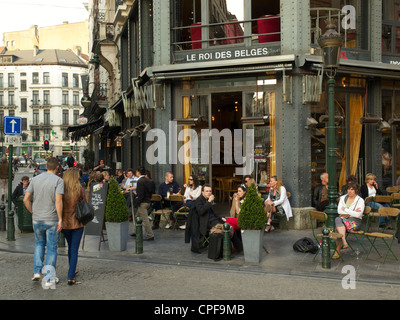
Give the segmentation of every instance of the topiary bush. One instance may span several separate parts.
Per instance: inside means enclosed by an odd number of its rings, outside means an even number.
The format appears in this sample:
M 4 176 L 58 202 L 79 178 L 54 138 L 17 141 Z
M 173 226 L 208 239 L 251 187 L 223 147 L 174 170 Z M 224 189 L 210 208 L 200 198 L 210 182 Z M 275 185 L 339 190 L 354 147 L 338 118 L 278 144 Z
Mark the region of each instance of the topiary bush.
M 110 179 L 109 184 L 106 206 L 105 211 L 105 218 L 107 222 L 116 222 L 118 223 L 127 221 L 129 218 L 129 214 L 127 205 L 126 201 L 119 188 L 117 181 L 114 179 Z
M 252 184 L 248 189 L 244 200 L 240 207 L 238 222 L 239 227 L 244 230 L 259 230 L 264 228 L 266 220 L 266 215 L 264 210 L 264 206 L 263 199 L 258 196 L 256 185 Z

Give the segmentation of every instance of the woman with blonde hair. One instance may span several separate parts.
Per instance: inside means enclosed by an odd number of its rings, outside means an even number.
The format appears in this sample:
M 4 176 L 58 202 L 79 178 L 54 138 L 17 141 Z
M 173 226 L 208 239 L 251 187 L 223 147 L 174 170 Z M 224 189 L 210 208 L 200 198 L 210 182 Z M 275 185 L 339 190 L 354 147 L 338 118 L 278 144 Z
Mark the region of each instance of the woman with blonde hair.
M 80 178 L 79 171 L 73 168 L 71 168 L 64 172 L 63 178 L 64 184 L 63 209 L 62 220 L 63 232 L 68 244 L 68 258 L 69 262 L 68 281 L 68 285 L 79 284 L 75 280 L 76 269 L 78 258 L 78 254 L 80 243 L 84 229 L 84 225 L 75 218 L 76 207 L 79 201 L 83 199 L 87 201 L 84 190 L 80 183 L 79 178 Z
M 269 232 L 271 228 L 271 222 L 272 220 L 271 217 L 273 213 L 279 217 L 286 216 L 287 220 L 292 216 L 292 212 L 290 204 L 287 195 L 286 189 L 281 180 L 276 176 L 272 176 L 270 179 L 270 190 L 267 198 L 264 203 L 267 216 L 267 226 L 265 230 L 267 232 Z

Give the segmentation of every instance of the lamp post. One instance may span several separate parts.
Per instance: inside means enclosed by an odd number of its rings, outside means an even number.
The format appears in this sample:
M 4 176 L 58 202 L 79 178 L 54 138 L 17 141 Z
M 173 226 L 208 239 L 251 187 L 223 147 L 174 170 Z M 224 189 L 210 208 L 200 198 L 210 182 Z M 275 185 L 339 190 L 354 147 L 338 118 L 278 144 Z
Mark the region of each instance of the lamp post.
M 326 32 L 318 39 L 318 42 L 323 51 L 323 64 L 325 69 L 330 70 L 326 72 L 328 79 L 328 110 L 329 118 L 327 130 L 328 135 L 327 148 L 328 152 L 327 165 L 327 169 L 329 178 L 328 187 L 328 194 L 329 204 L 326 209 L 327 219 L 326 226 L 333 231 L 335 224 L 335 219 L 337 216 L 337 207 L 336 203 L 337 193 L 336 155 L 335 123 L 334 100 L 334 90 L 335 82 L 334 78 L 339 64 L 341 48 L 343 42 L 343 38 L 336 30 L 336 26 L 332 20 L 328 20 L 326 28 Z

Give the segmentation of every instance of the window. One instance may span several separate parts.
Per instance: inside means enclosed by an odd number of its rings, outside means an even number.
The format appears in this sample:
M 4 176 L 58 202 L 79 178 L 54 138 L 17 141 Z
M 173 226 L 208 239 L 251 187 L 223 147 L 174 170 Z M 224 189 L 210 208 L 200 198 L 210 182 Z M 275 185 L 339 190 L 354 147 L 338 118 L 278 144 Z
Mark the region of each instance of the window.
M 15 116 L 15 110 L 9 110 L 9 116 Z
M 43 93 L 43 104 L 46 105 L 50 105 L 50 91 L 48 90 L 44 90 Z
M 74 110 L 73 113 L 73 125 L 77 124 L 77 121 L 79 117 L 79 110 Z
M 9 106 L 13 106 L 15 105 L 14 96 L 15 96 L 13 91 L 9 91 L 8 94 L 8 104 Z
M 73 92 L 73 105 L 75 106 L 79 106 L 79 92 Z
M 21 112 L 27 112 L 27 99 L 25 98 L 21 98 Z
M 37 72 L 33 72 L 32 75 L 32 83 L 34 84 L 38 84 L 39 82 L 39 73 Z
M 50 110 L 44 110 L 44 125 L 50 125 Z
M 62 91 L 62 105 L 68 105 L 69 103 L 68 95 L 68 91 Z
M 48 72 L 44 72 L 43 75 L 43 84 L 50 84 L 50 73 Z
M 4 106 L 4 96 L 3 92 L 0 92 L 0 106 Z
M 68 74 L 66 73 L 62 73 L 62 87 L 68 87 Z
M 39 110 L 33 110 L 33 125 L 39 125 Z
M 27 91 L 27 84 L 26 80 L 22 80 L 21 78 L 20 83 L 20 90 L 23 91 Z
M 2 129 L 3 125 L 4 111 L 2 110 L 0 110 L 0 126 Z
M 22 122 L 22 130 L 28 130 L 27 127 L 27 118 L 21 118 Z
M 383 8 L 382 17 L 383 21 L 382 28 L 382 52 L 392 54 L 400 54 L 400 0 L 385 0 L 382 4 L 382 10 Z
M 34 129 L 33 132 L 33 136 L 32 140 L 35 141 L 41 141 L 40 136 L 40 130 L 38 129 Z
M 39 105 L 40 102 L 39 97 L 39 92 L 38 90 L 34 90 L 33 92 L 32 90 L 32 105 Z
M 79 75 L 77 74 L 73 74 L 73 88 L 79 88 Z
M 250 45 L 253 43 L 275 42 L 280 41 L 280 0 L 263 1 L 251 0 L 209 0 L 205 1 L 197 0 L 171 0 L 174 21 L 172 21 L 173 28 L 174 50 L 205 49 L 210 46 L 229 45 L 235 44 Z
M 14 86 L 14 75 L 13 73 L 9 73 L 8 76 L 8 87 L 13 88 Z
M 3 89 L 4 87 L 4 78 L 3 73 L 0 73 L 0 89 Z
M 62 125 L 69 125 L 69 110 L 63 110 L 62 115 Z
M 343 48 L 351 48 L 363 50 L 369 50 L 369 20 L 368 22 L 370 1 L 366 0 L 361 1 L 355 0 L 310 0 L 311 16 L 311 36 L 313 44 L 318 45 L 317 39 L 326 32 L 326 19 L 330 16 L 336 19 L 336 24 L 340 33 L 344 35 L 344 41 Z

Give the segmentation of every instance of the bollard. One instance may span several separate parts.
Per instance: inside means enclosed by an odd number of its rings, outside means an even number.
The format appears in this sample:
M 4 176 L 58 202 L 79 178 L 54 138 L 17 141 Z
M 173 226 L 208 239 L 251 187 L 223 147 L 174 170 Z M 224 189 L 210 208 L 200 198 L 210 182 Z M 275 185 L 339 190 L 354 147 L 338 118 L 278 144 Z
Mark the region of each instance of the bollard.
M 6 221 L 5 210 L 5 206 L 6 205 L 2 204 L 0 206 L 0 231 L 6 231 Z
M 224 223 L 223 227 L 224 231 L 223 244 L 223 259 L 226 260 L 231 260 L 231 249 L 232 251 L 231 245 L 230 230 L 230 226 L 228 223 Z
M 7 240 L 10 241 L 15 241 L 15 231 L 14 216 L 14 212 L 12 209 L 8 214 L 8 218 L 7 235 Z
M 331 268 L 331 264 L 330 247 L 330 239 L 329 235 L 330 231 L 328 228 L 323 228 L 322 233 L 323 234 L 322 239 L 321 247 L 322 253 L 322 268 L 329 269 Z
M 143 252 L 143 238 L 142 223 L 142 219 L 141 217 L 137 217 L 136 220 L 136 254 L 142 254 Z

